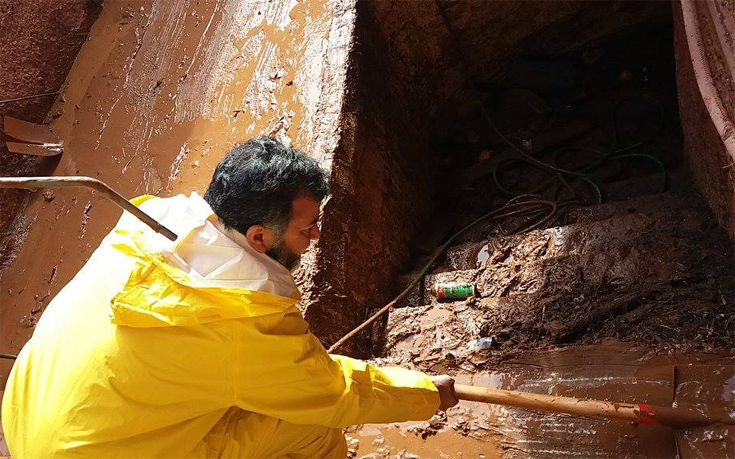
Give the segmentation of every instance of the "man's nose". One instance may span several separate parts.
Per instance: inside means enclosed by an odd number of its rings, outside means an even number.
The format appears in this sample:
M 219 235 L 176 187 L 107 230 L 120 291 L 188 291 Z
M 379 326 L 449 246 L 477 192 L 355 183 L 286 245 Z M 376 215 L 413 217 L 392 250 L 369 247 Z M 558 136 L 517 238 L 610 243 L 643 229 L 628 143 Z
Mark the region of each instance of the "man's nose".
M 319 225 L 315 225 L 312 229 L 309 236 L 310 238 L 315 240 L 319 238 L 321 234 L 320 230 Z

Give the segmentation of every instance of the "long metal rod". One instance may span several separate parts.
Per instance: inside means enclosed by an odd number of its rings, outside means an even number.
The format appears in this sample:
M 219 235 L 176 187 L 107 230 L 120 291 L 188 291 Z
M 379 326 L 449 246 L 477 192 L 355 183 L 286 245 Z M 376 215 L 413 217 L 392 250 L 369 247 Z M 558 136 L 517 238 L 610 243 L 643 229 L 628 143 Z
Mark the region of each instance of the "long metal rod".
M 91 177 L 79 176 L 54 176 L 52 177 L 0 177 L 0 188 L 18 188 L 32 190 L 36 190 L 42 188 L 63 188 L 78 187 L 91 189 L 100 193 L 101 195 L 114 203 L 124 210 L 129 212 L 158 233 L 173 241 L 177 240 L 177 235 L 169 229 L 131 203 L 126 199 L 102 181 Z

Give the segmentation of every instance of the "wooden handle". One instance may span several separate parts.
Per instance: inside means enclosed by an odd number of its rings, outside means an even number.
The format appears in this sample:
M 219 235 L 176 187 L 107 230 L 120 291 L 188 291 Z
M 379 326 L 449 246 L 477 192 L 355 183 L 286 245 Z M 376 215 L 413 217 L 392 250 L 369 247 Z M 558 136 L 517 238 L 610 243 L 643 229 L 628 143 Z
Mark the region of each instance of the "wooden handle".
M 53 188 L 76 187 L 90 188 L 98 192 L 103 196 L 132 214 L 155 231 L 173 241 L 177 240 L 177 235 L 131 203 L 126 199 L 107 185 L 99 180 L 90 177 L 78 176 L 54 176 L 50 177 L 0 177 L 0 188 L 20 188 L 34 190 L 41 188 Z
M 653 425 L 659 424 L 671 427 L 688 427 L 708 425 L 717 422 L 735 425 L 735 421 L 729 418 L 711 418 L 697 411 L 681 408 L 660 407 L 641 403 L 636 404 L 580 399 L 572 397 L 555 396 L 463 385 L 454 385 L 457 399 L 495 404 L 539 411 L 562 413 L 584 417 L 618 419 Z

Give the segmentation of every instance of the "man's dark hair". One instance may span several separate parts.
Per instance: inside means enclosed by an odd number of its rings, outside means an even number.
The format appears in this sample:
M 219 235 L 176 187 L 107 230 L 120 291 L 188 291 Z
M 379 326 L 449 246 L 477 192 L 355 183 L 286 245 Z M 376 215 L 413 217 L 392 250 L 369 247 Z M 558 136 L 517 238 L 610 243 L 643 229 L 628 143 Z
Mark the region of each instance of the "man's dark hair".
M 326 174 L 315 161 L 297 149 L 286 146 L 274 139 L 263 136 L 259 136 L 234 147 L 216 167 L 210 184 L 204 198 L 224 225 L 245 234 L 248 228 L 253 225 L 262 225 L 270 228 L 279 237 L 283 234 L 292 214 L 292 203 L 294 199 L 305 195 L 320 202 L 329 192 L 328 180 Z

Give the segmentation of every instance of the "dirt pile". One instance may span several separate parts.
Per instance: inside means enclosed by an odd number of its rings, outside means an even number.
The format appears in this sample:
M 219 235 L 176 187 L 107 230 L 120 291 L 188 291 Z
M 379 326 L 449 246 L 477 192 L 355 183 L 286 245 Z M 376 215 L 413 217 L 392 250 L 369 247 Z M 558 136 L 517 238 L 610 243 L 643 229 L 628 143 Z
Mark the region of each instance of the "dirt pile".
M 408 348 L 426 358 L 436 351 L 461 350 L 472 340 L 482 337 L 493 337 L 497 346 L 494 355 L 547 345 L 595 341 L 606 336 L 644 343 L 699 347 L 726 347 L 735 341 L 735 316 L 732 245 L 702 200 L 693 195 L 669 194 L 574 210 L 567 217 L 571 224 L 512 236 L 493 237 L 484 242 L 467 243 L 449 250 L 445 263 L 426 279 L 422 290 L 411 297 L 411 305 L 392 311 L 388 327 L 387 347 L 389 357 Z M 428 290 L 433 283 L 454 281 L 476 283 L 477 296 L 466 301 L 440 302 Z

